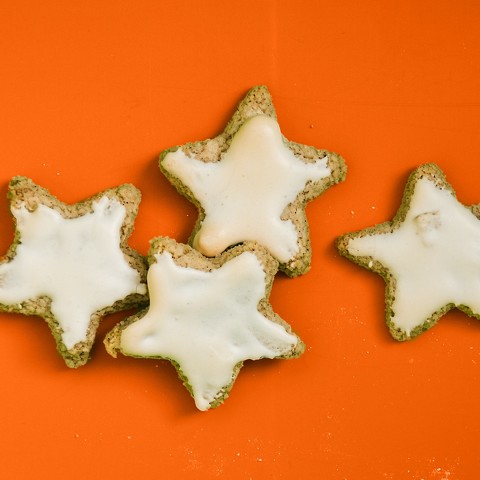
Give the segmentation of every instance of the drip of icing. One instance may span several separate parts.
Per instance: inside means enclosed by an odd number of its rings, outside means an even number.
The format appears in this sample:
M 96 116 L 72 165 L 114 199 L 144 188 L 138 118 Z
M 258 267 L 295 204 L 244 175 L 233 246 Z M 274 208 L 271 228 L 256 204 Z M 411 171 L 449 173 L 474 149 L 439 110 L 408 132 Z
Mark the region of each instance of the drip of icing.
M 257 309 L 258 303 L 265 294 L 265 273 L 254 253 L 245 252 L 229 261 L 220 268 L 209 272 L 179 266 L 174 262 L 170 253 L 164 252 L 156 255 L 156 262 L 149 268 L 148 277 L 150 307 L 146 315 L 123 330 L 121 337 L 121 349 L 123 353 L 138 356 L 167 358 L 178 363 L 192 390 L 197 407 L 201 410 L 206 410 L 222 389 L 232 382 L 234 367 L 245 359 L 272 358 L 287 354 L 298 341 L 296 336 L 290 334 L 280 325 L 265 318 Z
M 225 250 L 228 246 L 248 240 L 254 240 L 267 247 L 277 259 L 284 263 L 292 259 L 298 251 L 298 236 L 292 221 L 280 219 L 285 209 L 295 199 L 309 181 L 317 181 L 331 174 L 326 156 L 313 163 L 305 163 L 296 157 L 285 143 L 275 119 L 261 115 L 248 119 L 237 132 L 222 159 L 217 162 L 203 162 L 187 156 L 180 148 L 167 154 L 163 160 L 164 168 L 180 179 L 190 189 L 205 211 L 205 217 L 193 243 L 197 249 L 207 256 L 214 256 Z
M 91 316 L 95 312 L 112 304 L 128 295 L 142 290 L 139 273 L 128 264 L 120 247 L 120 229 L 125 216 L 125 207 L 115 200 L 104 196 L 93 203 L 93 211 L 82 216 L 66 220 L 55 210 L 40 204 L 32 213 L 23 206 L 11 210 L 17 222 L 20 239 L 15 256 L 11 261 L 0 265 L 0 303 L 11 305 L 42 296 L 48 296 L 51 300 L 51 311 L 62 329 L 62 341 L 69 350 L 77 343 L 85 340 Z

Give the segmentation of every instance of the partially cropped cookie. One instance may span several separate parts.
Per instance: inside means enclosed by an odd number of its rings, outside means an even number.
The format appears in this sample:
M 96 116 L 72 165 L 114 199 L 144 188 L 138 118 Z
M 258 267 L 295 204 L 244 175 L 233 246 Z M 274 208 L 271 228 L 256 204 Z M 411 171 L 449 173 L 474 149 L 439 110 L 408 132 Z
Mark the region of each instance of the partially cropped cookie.
M 184 245 L 167 238 L 158 238 L 152 241 L 149 256 L 148 282 L 150 297 L 150 307 L 117 325 L 106 337 L 105 344 L 110 354 L 116 356 L 118 351 L 127 356 L 166 359 L 172 363 L 192 396 L 198 409 L 203 410 L 218 406 L 227 396 L 245 360 L 250 360 L 297 357 L 303 352 L 304 346 L 285 321 L 275 314 L 268 300 L 274 275 L 277 271 L 278 264 L 264 248 L 253 243 L 242 244 L 215 258 L 208 259 L 188 245 Z
M 10 181 L 8 194 L 11 212 L 16 226 L 14 241 L 0 263 L 0 310 L 44 317 L 49 326 L 57 344 L 57 349 L 69 367 L 77 367 L 87 363 L 99 322 L 104 315 L 147 303 L 146 274 L 146 260 L 127 245 L 140 200 L 140 192 L 131 185 L 124 185 L 106 191 L 81 202 L 70 205 L 65 204 L 28 178 L 18 176 Z
M 443 314 L 455 307 L 473 317 L 480 318 L 480 223 L 478 206 L 466 207 L 457 200 L 455 193 L 438 166 L 431 164 L 421 166 L 411 174 L 406 186 L 401 206 L 393 220 L 361 231 L 347 234 L 339 238 L 337 246 L 340 252 L 350 260 L 381 275 L 386 281 L 386 321 L 392 335 L 399 340 L 406 340 L 414 337 L 433 326 Z
M 311 258 L 309 229 L 305 213 L 306 203 L 323 193 L 327 188 L 343 180 L 346 172 L 344 161 L 338 154 L 288 141 L 281 133 L 270 94 L 265 86 L 251 88 L 239 106 L 223 132 L 215 138 L 183 145 L 162 152 L 159 164 L 161 169 L 177 190 L 193 202 L 199 210 L 199 216 L 189 242 L 204 255 L 214 257 L 233 245 L 246 241 L 255 241 L 265 246 L 279 262 L 279 268 L 290 276 L 296 276 L 304 273 L 309 269 Z

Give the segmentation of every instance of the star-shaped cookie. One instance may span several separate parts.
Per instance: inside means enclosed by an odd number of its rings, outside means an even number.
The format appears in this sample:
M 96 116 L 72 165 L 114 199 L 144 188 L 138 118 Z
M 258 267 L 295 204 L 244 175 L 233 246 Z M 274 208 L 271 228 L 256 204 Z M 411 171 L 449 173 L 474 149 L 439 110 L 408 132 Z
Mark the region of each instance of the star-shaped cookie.
M 471 316 L 480 318 L 480 220 L 480 209 L 476 207 L 466 207 L 459 202 L 441 170 L 435 164 L 425 164 L 414 171 L 408 180 L 401 205 L 393 220 L 358 232 L 346 234 L 338 239 L 338 248 L 342 254 L 356 263 L 381 275 L 386 281 L 386 320 L 392 335 L 399 340 L 406 340 L 414 337 L 433 326 L 441 316 L 451 309 L 456 307 Z
M 223 132 L 215 138 L 183 145 L 162 152 L 159 163 L 161 170 L 176 188 L 196 205 L 199 211 L 198 219 L 189 243 L 208 257 L 216 256 L 231 246 L 246 241 L 255 241 L 265 246 L 278 261 L 281 269 L 290 276 L 296 276 L 304 273 L 309 269 L 311 257 L 309 231 L 305 210 L 306 203 L 323 193 L 328 187 L 345 179 L 346 168 L 343 159 L 336 154 L 286 140 L 280 131 L 271 97 L 266 87 L 260 86 L 251 89 L 239 106 Z
M 79 367 L 88 361 L 100 319 L 104 315 L 147 303 L 146 274 L 146 260 L 127 245 L 140 200 L 140 192 L 131 185 L 123 185 L 96 195 L 82 202 L 70 205 L 61 202 L 46 190 L 25 177 L 12 178 L 9 187 L 10 208 L 16 227 L 14 241 L 0 263 L 0 310 L 44 317 L 49 325 L 60 353 L 69 367 Z
M 174 365 L 185 385 L 193 397 L 199 410 L 205 410 L 218 406 L 227 396 L 244 361 L 265 358 L 289 358 L 298 356 L 304 351 L 304 345 L 291 330 L 289 325 L 273 312 L 268 297 L 278 264 L 264 248 L 251 242 L 233 248 L 213 259 L 208 259 L 188 245 L 184 245 L 167 238 L 157 238 L 152 242 L 149 254 L 148 282 L 150 295 L 150 307 L 117 325 L 106 337 L 105 344 L 110 354 L 116 356 L 118 351 L 127 356 L 167 359 Z

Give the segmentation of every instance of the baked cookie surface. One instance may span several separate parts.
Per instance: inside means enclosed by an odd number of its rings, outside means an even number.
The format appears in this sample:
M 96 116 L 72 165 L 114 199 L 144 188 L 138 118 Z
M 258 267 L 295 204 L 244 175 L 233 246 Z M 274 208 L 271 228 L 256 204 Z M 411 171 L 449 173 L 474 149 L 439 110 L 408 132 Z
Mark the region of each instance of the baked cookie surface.
M 227 396 L 245 360 L 250 360 L 297 357 L 304 351 L 304 345 L 291 330 L 290 326 L 274 313 L 268 298 L 278 263 L 264 248 L 252 243 L 235 247 L 216 258 L 208 259 L 188 245 L 184 245 L 167 238 L 158 238 L 152 241 L 149 256 L 148 282 L 150 295 L 150 307 L 120 323 L 106 336 L 105 343 L 108 352 L 115 357 L 118 352 L 128 356 L 167 359 L 174 365 L 180 377 L 193 397 L 198 410 L 206 410 L 222 403 Z
M 327 188 L 345 179 L 346 168 L 343 159 L 337 154 L 285 140 L 280 130 L 271 97 L 266 87 L 260 86 L 251 89 L 240 104 L 223 132 L 215 138 L 186 144 L 162 152 L 159 163 L 161 170 L 177 189 L 198 207 L 199 216 L 189 243 L 206 256 L 212 257 L 218 255 L 229 247 L 245 241 L 254 241 L 265 246 L 279 262 L 281 270 L 291 276 L 303 274 L 309 269 L 311 257 L 309 229 L 305 213 L 306 203 L 322 194 Z
M 130 184 L 105 191 L 86 200 L 72 205 L 65 204 L 26 177 L 14 177 L 9 184 L 8 196 L 15 225 L 15 239 L 0 264 L 0 310 L 44 317 L 47 322 L 55 339 L 58 350 L 69 367 L 77 367 L 86 363 L 93 345 L 98 324 L 103 315 L 145 304 L 147 300 L 145 259 L 127 245 L 140 200 L 140 192 Z
M 338 239 L 337 245 L 341 254 L 356 263 L 381 275 L 386 283 L 386 321 L 392 335 L 398 340 L 405 340 L 415 337 L 435 324 L 439 318 L 452 308 L 457 308 L 474 317 L 480 318 L 480 220 L 480 209 L 476 206 L 466 207 L 457 200 L 455 193 L 438 166 L 433 163 L 421 166 L 410 175 L 399 210 L 393 220 L 361 231 L 346 234 Z

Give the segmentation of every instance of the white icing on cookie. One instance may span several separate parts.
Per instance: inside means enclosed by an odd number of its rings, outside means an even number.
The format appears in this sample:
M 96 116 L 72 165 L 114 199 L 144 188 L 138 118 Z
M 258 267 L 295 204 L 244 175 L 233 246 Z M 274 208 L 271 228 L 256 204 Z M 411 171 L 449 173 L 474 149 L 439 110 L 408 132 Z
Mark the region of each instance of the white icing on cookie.
M 284 327 L 264 317 L 257 309 L 258 303 L 265 295 L 265 274 L 257 257 L 252 252 L 245 252 L 227 262 L 220 268 L 207 272 L 179 266 L 174 262 L 170 253 L 164 252 L 155 256 L 156 262 L 149 268 L 148 277 L 150 307 L 145 316 L 122 330 L 120 348 L 123 353 L 138 356 L 167 358 L 177 363 L 191 386 L 196 405 L 201 410 L 206 410 L 224 387 L 232 382 L 232 375 L 236 365 L 246 359 L 274 358 L 289 353 L 298 341 L 297 337 L 287 332 Z
M 305 187 L 307 182 L 325 178 L 331 174 L 325 157 L 313 163 L 305 163 L 296 157 L 285 143 L 276 120 L 267 116 L 259 115 L 247 120 L 233 138 L 229 148 L 219 162 L 203 162 L 187 156 L 181 148 L 167 154 L 163 160 L 164 168 L 177 177 L 190 189 L 205 211 L 205 217 L 193 243 L 194 247 L 207 256 L 215 256 L 231 245 L 250 240 L 256 241 L 268 248 L 277 259 L 286 264 L 298 251 L 298 236 L 292 221 L 280 219 L 285 209 Z
M 417 181 L 405 220 L 394 232 L 353 238 L 349 241 L 348 248 L 349 253 L 356 256 L 371 256 L 385 266 L 396 279 L 395 298 L 392 305 L 394 316 L 391 321 L 408 335 L 414 328 L 423 324 L 432 314 L 448 304 L 469 306 L 475 313 L 480 314 L 480 222 L 470 210 L 461 204 L 449 190 L 437 187 L 433 182 L 424 178 Z
M 71 219 L 65 219 L 55 210 L 41 204 L 32 213 L 23 206 L 11 210 L 16 219 L 21 242 L 16 246 L 16 253 L 11 262 L 0 264 L 0 303 L 11 305 L 42 296 L 52 298 L 51 310 L 63 330 L 62 341 L 69 350 L 77 343 L 85 340 L 91 315 L 142 288 L 139 273 L 128 264 L 120 247 L 120 231 L 125 215 L 125 206 L 104 196 L 93 203 L 93 212 Z

